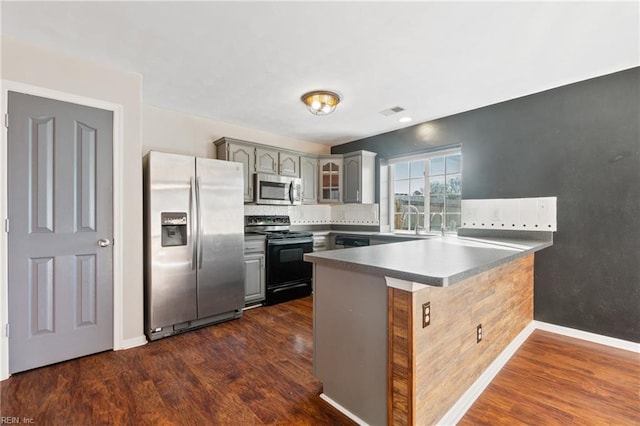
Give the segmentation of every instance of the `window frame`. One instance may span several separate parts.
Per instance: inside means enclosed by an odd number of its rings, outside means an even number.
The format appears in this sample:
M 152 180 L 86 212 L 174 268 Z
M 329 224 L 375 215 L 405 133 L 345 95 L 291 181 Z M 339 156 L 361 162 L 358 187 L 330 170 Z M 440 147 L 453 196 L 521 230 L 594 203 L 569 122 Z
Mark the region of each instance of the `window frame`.
M 444 157 L 446 163 L 446 157 L 452 155 L 460 155 L 460 169 L 459 173 L 462 181 L 463 165 L 462 145 L 455 145 L 433 150 L 390 158 L 385 162 L 388 169 L 387 183 L 388 199 L 388 224 L 390 232 L 403 233 L 411 233 L 415 232 L 412 228 L 412 214 L 409 212 L 409 229 L 395 229 L 395 184 L 396 180 L 395 173 L 395 166 L 400 163 L 407 163 L 419 161 L 424 161 L 424 202 L 422 215 L 423 217 L 423 223 L 427 223 L 427 217 L 431 218 L 429 197 L 430 191 L 429 179 L 430 169 L 429 171 L 430 164 L 429 160 L 440 157 Z M 443 206 L 442 221 L 445 221 L 446 209 L 446 189 L 444 195 L 445 198 Z M 410 174 L 406 177 L 409 184 L 411 178 Z M 456 230 L 447 230 L 444 232 L 456 232 Z M 446 187 L 446 167 L 445 169 L 445 189 Z M 421 220 L 418 218 L 418 225 Z M 428 232 L 436 232 L 430 230 Z

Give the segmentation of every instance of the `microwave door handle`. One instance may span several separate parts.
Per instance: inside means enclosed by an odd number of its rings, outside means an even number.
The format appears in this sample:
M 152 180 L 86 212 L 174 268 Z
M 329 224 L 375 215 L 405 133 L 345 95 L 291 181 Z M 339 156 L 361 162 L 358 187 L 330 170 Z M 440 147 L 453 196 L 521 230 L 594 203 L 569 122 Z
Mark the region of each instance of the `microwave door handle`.
M 194 213 L 194 206 L 196 202 L 195 185 L 194 179 L 192 176 L 190 179 L 190 207 L 189 218 L 191 227 L 190 232 L 191 230 L 192 257 L 191 262 L 191 269 L 194 270 L 196 269 L 197 255 L 197 248 L 196 241 L 197 243 L 196 233 L 197 235 L 196 223 Z
M 294 181 L 291 181 L 289 187 L 289 200 L 291 204 L 294 204 L 294 195 L 293 191 L 294 187 Z

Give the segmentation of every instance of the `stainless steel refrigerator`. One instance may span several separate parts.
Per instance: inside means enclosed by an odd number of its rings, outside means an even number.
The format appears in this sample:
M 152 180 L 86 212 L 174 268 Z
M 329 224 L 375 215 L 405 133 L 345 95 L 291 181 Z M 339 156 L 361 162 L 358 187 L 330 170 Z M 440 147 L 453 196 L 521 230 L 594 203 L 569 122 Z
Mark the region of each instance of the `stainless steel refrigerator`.
M 238 163 L 151 151 L 144 159 L 145 275 L 145 333 L 150 341 L 181 332 L 241 316 L 244 303 L 244 273 L 243 246 L 244 241 L 243 180 L 242 164 Z

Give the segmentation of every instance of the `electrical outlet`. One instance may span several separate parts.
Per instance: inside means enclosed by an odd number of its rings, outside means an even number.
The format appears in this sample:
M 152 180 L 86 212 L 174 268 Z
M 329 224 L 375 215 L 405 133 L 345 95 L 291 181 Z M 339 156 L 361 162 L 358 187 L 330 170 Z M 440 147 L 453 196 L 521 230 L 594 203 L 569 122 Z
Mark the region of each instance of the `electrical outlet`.
M 422 309 L 423 319 L 422 328 L 423 328 L 427 327 L 430 323 L 430 302 L 427 302 L 422 305 Z
M 479 324 L 477 327 L 477 343 L 478 343 L 482 340 L 483 334 L 482 328 L 482 324 Z

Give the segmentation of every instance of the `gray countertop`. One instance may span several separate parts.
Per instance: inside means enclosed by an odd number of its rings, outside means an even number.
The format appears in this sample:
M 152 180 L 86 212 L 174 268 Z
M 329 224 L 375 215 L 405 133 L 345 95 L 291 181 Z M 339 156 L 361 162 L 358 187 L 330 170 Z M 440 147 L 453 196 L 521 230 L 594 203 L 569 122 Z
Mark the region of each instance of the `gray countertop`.
M 479 238 L 461 237 L 452 235 L 443 237 L 439 236 L 420 240 L 305 254 L 304 259 L 309 262 L 376 275 L 385 276 L 435 286 L 448 286 L 464 279 L 552 245 L 552 241 L 530 240 L 526 239 L 485 237 Z

